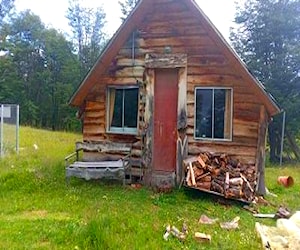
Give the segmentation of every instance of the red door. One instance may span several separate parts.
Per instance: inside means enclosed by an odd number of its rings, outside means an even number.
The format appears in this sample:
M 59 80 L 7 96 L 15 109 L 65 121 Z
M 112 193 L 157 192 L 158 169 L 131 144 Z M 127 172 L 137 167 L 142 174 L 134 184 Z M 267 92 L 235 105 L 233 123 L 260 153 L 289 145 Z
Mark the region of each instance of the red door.
M 153 169 L 157 171 L 163 171 L 170 172 L 175 171 L 176 167 L 176 152 L 177 130 L 177 111 L 178 89 L 178 69 L 157 69 L 155 72 L 154 99 L 154 114 L 153 159 Z

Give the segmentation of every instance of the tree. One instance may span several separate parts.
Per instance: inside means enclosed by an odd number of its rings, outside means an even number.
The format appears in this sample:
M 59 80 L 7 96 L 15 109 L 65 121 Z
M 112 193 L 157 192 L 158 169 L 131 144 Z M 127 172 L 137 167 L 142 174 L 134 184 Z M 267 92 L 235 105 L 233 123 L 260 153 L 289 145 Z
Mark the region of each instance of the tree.
M 90 8 L 83 7 L 80 2 L 80 0 L 75 0 L 73 1 L 69 1 L 69 6 L 68 11 L 66 17 L 68 18 L 70 27 L 71 27 L 73 34 L 73 39 L 76 50 L 78 54 L 79 61 L 81 66 L 81 77 L 84 77 L 88 71 L 94 64 L 100 53 L 105 45 L 107 40 L 106 35 L 103 30 L 106 21 L 105 20 L 106 16 L 102 7 L 95 10 Z
M 2 27 L 0 35 L 4 38 L 2 44 L 9 53 L 4 57 L 0 59 L 0 80 L 1 84 L 0 93 L 0 102 L 11 102 L 20 104 L 21 120 L 21 124 L 24 124 L 46 128 L 59 129 L 74 128 L 75 112 L 68 107 L 66 103 L 75 89 L 80 78 L 79 73 L 79 63 L 76 56 L 73 52 L 72 44 L 60 33 L 53 29 L 46 29 L 40 18 L 29 11 L 25 11 L 18 14 L 11 19 L 11 22 Z
M 125 20 L 130 13 L 137 4 L 140 1 L 138 0 L 126 0 L 122 1 L 119 1 L 119 5 L 121 6 L 121 11 L 123 15 L 121 18 L 122 21 L 126 21 Z
M 43 123 L 42 127 L 50 127 L 54 130 L 60 129 L 64 129 L 71 126 L 68 122 L 75 118 L 74 111 L 72 112 L 68 106 L 67 101 L 75 90 L 76 84 L 79 80 L 79 63 L 76 57 L 72 52 L 72 46 L 70 42 L 66 41 L 65 37 L 60 33 L 53 29 L 48 29 L 43 32 L 43 41 L 45 49 L 44 48 L 43 54 L 45 59 L 43 75 L 45 83 L 43 100 L 45 104 L 43 109 L 40 110 L 40 116 Z
M 239 6 L 234 20 L 238 28 L 232 29 L 231 36 L 232 43 L 238 53 L 249 67 L 250 71 L 264 84 L 266 88 L 275 98 L 283 109 L 287 111 L 287 128 L 294 133 L 299 133 L 300 125 L 300 58 L 300 51 L 299 47 L 300 37 L 300 0 L 266 0 L 262 1 L 256 0 L 250 0 L 245 2 L 244 6 Z M 276 128 L 280 127 L 279 121 L 274 121 L 269 128 L 269 139 L 271 150 L 271 160 L 276 162 L 276 157 L 280 143 L 280 136 L 276 135 Z
M 14 6 L 14 1 L 16 0 L 0 0 L 0 28 L 2 24 L 4 19 L 10 11 Z
M 42 91 L 41 85 L 42 79 L 40 72 L 42 71 L 44 66 L 41 52 L 43 49 L 43 44 L 41 43 L 39 33 L 45 28 L 41 22 L 40 18 L 34 15 L 29 11 L 25 11 L 12 18 L 10 24 L 6 24 L 2 32 L 5 32 L 6 46 L 17 73 L 18 81 L 22 81 L 22 85 L 16 90 L 20 92 L 12 91 L 18 98 L 22 114 L 21 121 L 27 124 L 35 123 L 38 119 L 37 115 L 38 109 L 38 105 Z

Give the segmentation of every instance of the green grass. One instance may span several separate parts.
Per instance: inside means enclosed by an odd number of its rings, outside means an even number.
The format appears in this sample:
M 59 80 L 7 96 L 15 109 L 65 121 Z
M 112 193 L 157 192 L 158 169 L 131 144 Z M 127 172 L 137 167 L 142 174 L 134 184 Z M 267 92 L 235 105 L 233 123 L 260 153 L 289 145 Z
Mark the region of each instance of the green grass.
M 7 154 L 12 152 L 16 150 L 16 143 L 17 129 L 16 125 L 13 125 L 4 123 L 3 126 L 0 127 L 0 133 L 2 128 L 3 129 L 3 133 L 2 131 L 3 136 L 2 143 L 3 143 L 2 148 L 2 154 Z M 1 139 L 1 135 L 0 137 Z
M 110 183 L 99 181 L 88 182 L 76 179 L 71 179 L 70 186 L 66 185 L 64 173 L 64 157 L 73 151 L 75 141 L 81 139 L 81 135 L 61 132 L 53 132 L 25 127 L 21 127 L 20 134 L 20 154 L 7 156 L 0 161 L 0 249 L 259 249 L 261 245 L 254 228 L 255 221 L 259 221 L 265 224 L 274 225 L 275 221 L 271 219 L 255 219 L 250 213 L 243 209 L 241 203 L 224 204 L 214 197 L 187 189 L 175 190 L 169 194 L 157 194 L 146 188 L 142 188 L 137 190 L 130 187 L 124 187 L 119 183 Z M 286 205 L 293 211 L 300 209 L 299 199 L 300 189 L 300 169 L 294 166 L 284 168 L 274 167 L 266 170 L 268 188 L 271 192 L 276 193 L 278 197 L 268 197 L 271 205 L 258 207 L 261 212 L 268 213 L 274 213 L 280 205 Z M 239 230 L 229 231 L 221 229 L 219 224 L 211 225 L 202 225 L 198 223 L 201 213 L 213 218 L 219 218 L 220 222 L 232 220 L 235 216 L 240 216 Z M 168 241 L 162 240 L 166 225 L 171 224 L 181 229 L 183 222 L 187 223 L 189 232 L 186 240 L 182 242 L 170 236 Z M 295 185 L 287 190 L 276 183 L 278 175 L 292 175 L 295 181 Z M 212 235 L 212 242 L 208 244 L 198 242 L 193 238 L 194 232 L 202 232 Z M 34 144 L 39 147 L 36 151 Z

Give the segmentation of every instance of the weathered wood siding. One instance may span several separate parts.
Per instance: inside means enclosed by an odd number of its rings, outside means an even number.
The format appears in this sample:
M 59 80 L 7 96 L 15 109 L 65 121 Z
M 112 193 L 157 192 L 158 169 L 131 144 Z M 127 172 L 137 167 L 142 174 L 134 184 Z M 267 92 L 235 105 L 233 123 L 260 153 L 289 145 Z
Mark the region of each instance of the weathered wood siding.
M 86 111 L 84 115 L 84 140 L 109 140 L 130 141 L 134 143 L 134 156 L 139 160 L 145 153 L 149 159 L 143 159 L 146 166 L 151 156 L 152 119 L 153 101 L 153 87 L 150 83 L 154 80 L 154 70 L 145 67 L 145 59 L 148 54 L 185 54 L 187 58 L 187 64 L 185 70 L 184 82 L 180 82 L 180 94 L 178 107 L 186 110 L 186 117 L 184 117 L 187 127 L 186 133 L 188 137 L 189 154 L 197 154 L 202 151 L 206 151 L 218 153 L 225 153 L 238 158 L 248 163 L 255 163 L 256 159 L 259 133 L 263 133 L 259 123 L 261 104 L 255 96 L 245 79 L 237 71 L 233 70 L 232 64 L 223 52 L 221 46 L 215 42 L 207 28 L 203 24 L 198 15 L 193 15 L 181 0 L 153 0 L 153 8 L 137 26 L 136 30 L 129 36 L 127 41 L 107 69 L 105 75 L 98 76 L 98 83 L 89 93 L 86 104 Z M 229 87 L 233 89 L 233 132 L 232 141 L 225 142 L 194 140 L 194 94 L 195 88 L 200 86 L 213 87 Z M 106 133 L 106 91 L 108 85 L 121 85 L 136 84 L 138 81 L 140 85 L 139 130 L 138 135 L 115 135 Z

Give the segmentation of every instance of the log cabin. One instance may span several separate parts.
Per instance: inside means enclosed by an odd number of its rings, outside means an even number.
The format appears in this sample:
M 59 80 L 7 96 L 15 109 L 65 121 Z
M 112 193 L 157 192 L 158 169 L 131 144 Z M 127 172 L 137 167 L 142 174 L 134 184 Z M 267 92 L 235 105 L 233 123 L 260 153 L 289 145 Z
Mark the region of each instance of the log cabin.
M 127 143 L 132 146 L 132 175 L 140 177 L 147 186 L 167 188 L 177 185 L 185 178 L 184 159 L 206 152 L 216 155 L 225 154 L 241 162 L 255 166 L 258 192 L 264 193 L 265 144 L 268 122 L 280 111 L 276 103 L 258 80 L 253 77 L 239 57 L 204 13 L 194 0 L 141 0 L 111 39 L 95 64 L 71 98 L 70 105 L 78 107 L 83 126 L 83 141 L 96 143 L 101 141 Z M 97 152 L 85 152 L 84 158 L 89 161 L 97 161 L 102 159 Z

